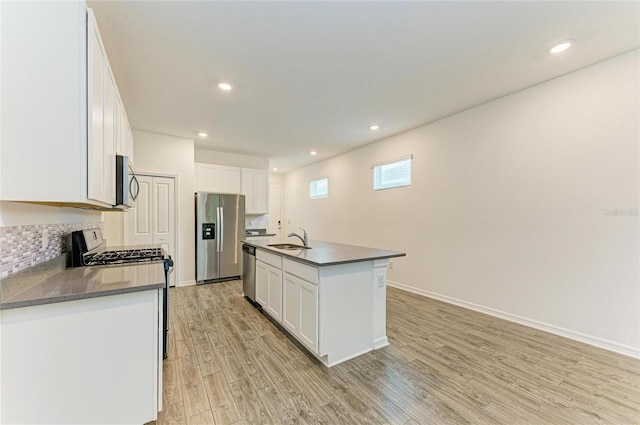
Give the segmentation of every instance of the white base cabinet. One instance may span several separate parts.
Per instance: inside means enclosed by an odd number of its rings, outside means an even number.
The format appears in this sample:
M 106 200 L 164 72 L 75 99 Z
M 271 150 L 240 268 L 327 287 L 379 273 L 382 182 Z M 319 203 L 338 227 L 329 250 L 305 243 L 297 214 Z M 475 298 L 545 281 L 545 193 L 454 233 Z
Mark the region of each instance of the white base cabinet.
M 282 322 L 282 304 L 283 300 L 282 295 L 283 282 L 282 263 L 281 257 L 258 250 L 256 253 L 256 300 L 270 316 L 274 318 L 277 322 Z
M 315 267 L 259 249 L 256 249 L 256 301 L 262 305 L 264 311 L 277 321 L 327 366 L 332 366 L 389 344 L 386 335 L 386 268 L 389 260 L 384 259 Z
M 139 292 L 12 309 L 0 311 L 1 332 L 0 369 L 1 393 L 0 422 L 7 424 L 125 424 L 141 424 L 157 419 L 157 413 L 161 408 L 162 384 L 162 290 L 149 290 Z
M 284 280 L 283 303 L 283 325 L 306 346 L 310 350 L 316 354 L 318 351 L 318 286 L 301 279 L 288 273 L 284 273 Z

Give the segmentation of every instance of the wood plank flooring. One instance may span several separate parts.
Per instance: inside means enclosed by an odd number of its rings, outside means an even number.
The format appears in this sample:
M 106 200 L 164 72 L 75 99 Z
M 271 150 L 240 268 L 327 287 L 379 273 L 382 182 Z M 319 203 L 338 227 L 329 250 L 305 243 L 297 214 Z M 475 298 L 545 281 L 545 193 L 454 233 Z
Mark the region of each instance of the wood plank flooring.
M 164 406 L 156 425 L 181 424 L 231 425 L 282 424 L 640 424 L 640 361 L 499 319 L 392 288 L 388 290 L 387 332 L 391 345 L 328 369 L 321 364 L 240 296 L 241 281 L 171 289 L 170 357 L 164 361 Z

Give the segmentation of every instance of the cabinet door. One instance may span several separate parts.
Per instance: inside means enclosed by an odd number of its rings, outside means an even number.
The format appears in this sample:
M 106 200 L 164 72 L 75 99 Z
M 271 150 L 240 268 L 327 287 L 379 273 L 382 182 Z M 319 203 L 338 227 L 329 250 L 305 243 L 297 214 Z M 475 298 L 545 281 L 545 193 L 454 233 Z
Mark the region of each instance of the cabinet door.
M 282 315 L 283 319 L 282 324 L 305 345 L 312 351 L 317 353 L 318 339 L 318 287 L 315 285 L 288 273 L 284 273 L 284 278 L 283 311 Z
M 282 323 L 282 270 L 276 268 L 268 265 L 267 267 L 268 275 L 268 296 L 267 311 L 273 318 Z
M 300 302 L 299 298 L 300 288 L 299 279 L 285 272 L 283 279 L 283 313 L 282 311 L 283 325 L 293 334 L 299 337 L 300 317 Z
M 241 194 L 241 169 L 233 167 L 220 167 L 220 193 Z
M 248 169 L 242 169 L 242 192 L 246 198 L 246 214 L 268 214 L 268 204 L 269 192 L 268 175 L 267 171 Z
M 196 163 L 196 191 L 219 193 L 230 193 L 237 194 L 241 193 L 241 169 L 234 167 L 227 167 L 208 164 Z
M 129 164 L 133 165 L 133 151 L 131 131 L 127 115 L 119 95 L 116 95 L 116 115 L 117 123 L 116 148 L 116 153 L 120 155 L 127 156 L 129 159 Z M 117 94 L 117 87 L 116 92 Z
M 268 278 L 267 265 L 260 261 L 256 261 L 256 300 L 261 306 L 265 307 L 267 306 L 268 292 Z
M 129 163 L 133 168 L 134 160 L 134 153 L 133 140 L 133 136 L 129 122 L 127 119 L 126 123 L 127 139 L 126 144 L 127 142 L 127 148 L 129 159 Z
M 254 213 L 255 207 L 255 174 L 253 170 L 243 169 L 242 172 L 242 192 L 245 196 L 245 209 L 247 214 Z
M 88 91 L 89 95 L 88 104 L 89 109 L 88 114 L 89 126 L 87 147 L 88 151 L 88 180 L 87 197 L 111 205 L 115 204 L 115 142 L 116 138 L 114 113 L 115 109 L 115 82 L 109 68 L 107 56 L 93 14 L 89 14 L 88 41 Z
M 256 213 L 265 214 L 269 212 L 268 204 L 269 198 L 269 177 L 267 172 L 261 171 L 256 171 L 254 175 L 255 176 L 254 183 L 254 209 Z
M 146 423 L 157 418 L 158 407 L 157 402 L 162 370 L 158 352 L 162 353 L 162 339 L 160 333 L 161 291 L 145 291 L 35 306 L 2 311 L 2 393 L 1 406 L 3 423 L 57 424 L 124 423 Z M 115 274 L 127 274 L 126 279 L 132 279 L 136 272 L 132 267 L 119 267 Z M 62 383 L 65 390 L 59 390 Z
M 220 168 L 216 166 L 205 164 L 196 164 L 196 191 L 211 192 L 219 192 L 220 186 Z
M 300 314 L 299 335 L 300 341 L 308 347 L 313 352 L 318 352 L 318 286 L 300 279 L 299 284 L 299 304 Z
M 91 14 L 89 21 L 88 45 L 89 49 L 88 62 L 88 101 L 89 113 L 88 118 L 90 128 L 88 132 L 88 198 L 106 202 L 105 183 L 105 171 L 103 162 L 104 152 L 104 100 L 105 68 L 106 54 L 102 45 L 96 24 Z

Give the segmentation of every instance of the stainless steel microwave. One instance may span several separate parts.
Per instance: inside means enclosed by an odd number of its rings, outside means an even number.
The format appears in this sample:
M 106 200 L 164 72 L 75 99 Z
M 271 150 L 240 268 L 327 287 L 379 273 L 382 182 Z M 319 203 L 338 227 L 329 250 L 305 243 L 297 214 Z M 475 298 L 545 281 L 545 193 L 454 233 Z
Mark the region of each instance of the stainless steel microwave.
M 139 191 L 139 183 L 134 173 L 129 164 L 129 160 L 128 156 L 116 155 L 116 206 L 125 207 L 131 207 L 133 202 L 137 196 Z

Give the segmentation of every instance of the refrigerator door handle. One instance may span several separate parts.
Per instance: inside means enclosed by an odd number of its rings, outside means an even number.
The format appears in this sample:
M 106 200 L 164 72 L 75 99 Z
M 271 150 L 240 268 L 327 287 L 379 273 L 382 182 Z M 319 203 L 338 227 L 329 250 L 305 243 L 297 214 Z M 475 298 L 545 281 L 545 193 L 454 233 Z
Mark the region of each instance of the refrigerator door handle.
M 223 237 L 224 233 L 224 208 L 219 206 L 219 250 L 217 251 L 222 252 L 224 249 L 224 241 Z
M 217 222 L 216 231 L 216 252 L 219 252 L 221 247 L 220 246 L 221 225 L 220 212 L 220 207 L 216 207 L 216 224 Z

